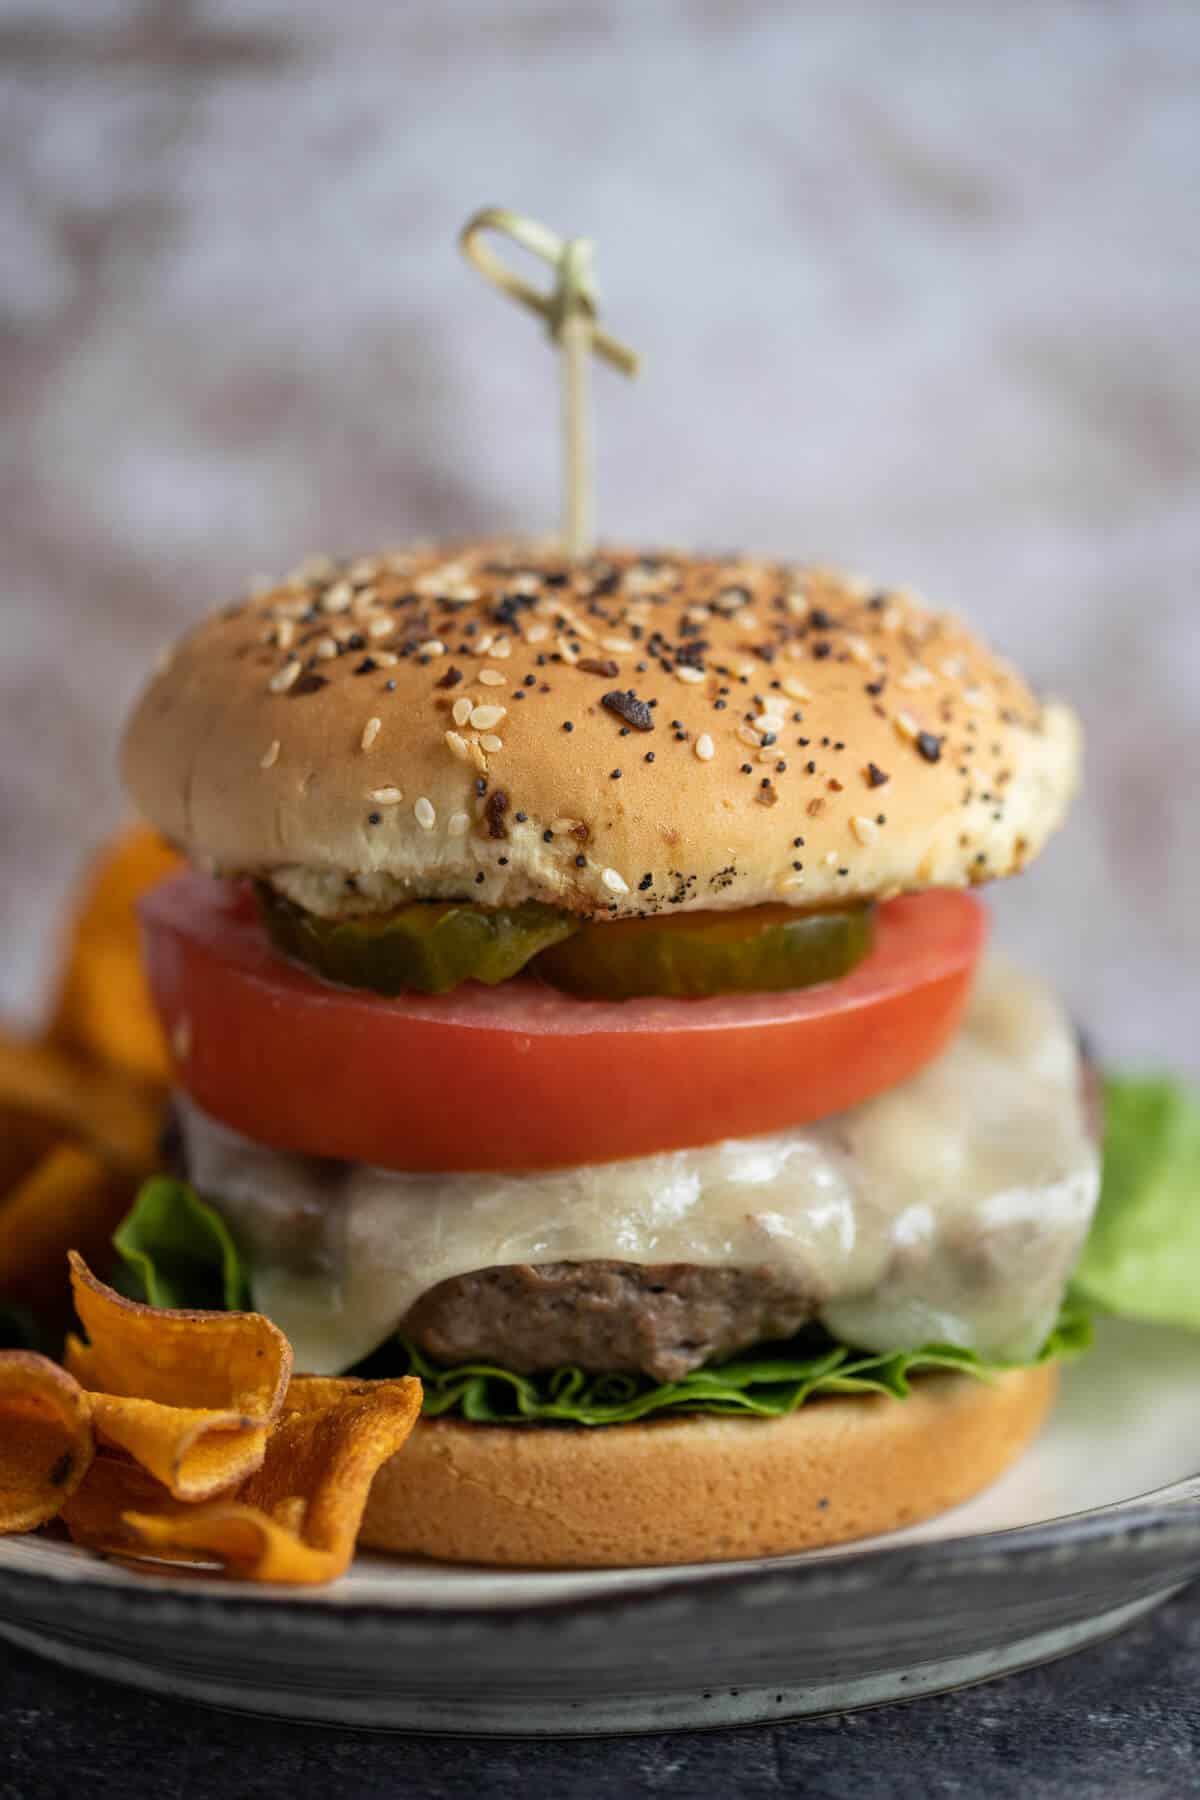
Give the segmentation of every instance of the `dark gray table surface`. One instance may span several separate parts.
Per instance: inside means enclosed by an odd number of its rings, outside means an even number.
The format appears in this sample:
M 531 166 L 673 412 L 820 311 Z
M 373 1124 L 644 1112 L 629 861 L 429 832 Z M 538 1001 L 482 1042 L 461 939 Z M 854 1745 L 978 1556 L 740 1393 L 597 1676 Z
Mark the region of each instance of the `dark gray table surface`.
M 354 1733 L 232 1715 L 137 1694 L 0 1648 L 0 1800 L 92 1800 L 95 1795 L 125 1800 L 308 1800 L 308 1795 L 370 1800 L 377 1796 L 581 1796 L 804 1796 L 806 1800 L 902 1800 L 954 1796 L 1031 1800 L 1171 1800 L 1200 1792 L 1200 1584 L 1119 1637 L 1054 1665 L 960 1692 L 850 1716 L 738 1730 L 620 1739 L 508 1742 Z

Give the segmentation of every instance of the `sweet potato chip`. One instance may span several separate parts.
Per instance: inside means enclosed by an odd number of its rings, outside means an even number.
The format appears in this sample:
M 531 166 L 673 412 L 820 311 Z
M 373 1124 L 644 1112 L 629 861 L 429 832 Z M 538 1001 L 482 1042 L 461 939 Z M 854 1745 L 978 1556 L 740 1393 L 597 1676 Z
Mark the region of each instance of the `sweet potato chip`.
M 162 1094 L 136 1085 L 112 1070 L 87 1065 L 59 1049 L 0 1029 L 0 1105 L 96 1149 L 106 1160 L 138 1176 L 149 1172 L 156 1166 L 162 1118 Z
M 49 1034 L 52 1044 L 122 1070 L 136 1079 L 161 1087 L 169 1081 L 169 1059 L 142 970 L 139 936 L 134 909 L 137 899 L 152 885 L 181 866 L 179 858 L 157 834 L 139 825 L 122 832 L 99 856 L 89 872 L 82 901 L 75 915 Z
M 377 1469 L 403 1446 L 421 1410 L 421 1383 L 411 1377 L 391 1382 L 319 1382 L 303 1393 L 303 1406 L 286 1413 L 272 1431 L 262 1467 L 242 1484 L 235 1496 L 194 1508 L 154 1512 L 132 1509 L 124 1514 L 124 1524 L 145 1549 L 167 1558 L 205 1553 L 242 1578 L 298 1584 L 324 1583 L 343 1573 L 351 1561 L 370 1486 Z
M 89 1335 L 87 1372 L 100 1391 L 175 1405 L 235 1411 L 257 1423 L 268 1423 L 280 1413 L 291 1370 L 291 1348 L 279 1328 L 257 1313 L 221 1313 L 154 1308 L 122 1297 L 95 1277 L 80 1256 L 72 1253 L 69 1258 L 77 1314 Z
M 134 1462 L 99 1448 L 84 1480 L 63 1506 L 60 1517 L 74 1541 L 89 1549 L 138 1556 L 144 1555 L 139 1537 L 124 1520 L 126 1512 L 151 1513 L 164 1518 L 187 1507 L 173 1500 L 164 1487 Z M 174 1560 L 211 1561 L 209 1554 L 180 1552 Z
M 291 1369 L 291 1348 L 279 1329 L 259 1314 L 192 1312 L 158 1309 L 125 1299 L 97 1280 L 77 1254 L 71 1253 L 70 1262 L 76 1309 L 91 1342 L 68 1339 L 67 1366 L 90 1393 L 96 1432 L 104 1442 L 130 1453 L 179 1499 L 198 1500 L 231 1487 L 262 1462 L 270 1426 L 281 1410 Z
M 32 1530 L 56 1516 L 69 1496 L 77 1489 L 92 1461 L 94 1445 L 88 1396 L 64 1369 L 43 1356 L 23 1351 L 0 1352 L 0 1534 Z
M 270 1427 L 254 1424 L 236 1413 L 172 1407 L 153 1401 L 91 1393 L 94 1430 L 101 1442 L 126 1452 L 179 1500 L 198 1502 L 230 1488 L 262 1464 Z
M 370 1384 L 355 1376 L 319 1376 L 301 1374 L 292 1376 L 284 1398 L 283 1414 L 321 1412 L 329 1411 L 341 1400 L 361 1394 L 369 1388 Z
M 0 1290 L 7 1300 L 23 1303 L 41 1312 L 68 1317 L 68 1289 L 63 1273 L 66 1248 L 73 1245 L 86 1255 L 98 1257 L 107 1253 L 111 1235 L 132 1202 L 135 1183 L 90 1150 L 64 1143 L 51 1150 L 8 1196 L 0 1201 Z

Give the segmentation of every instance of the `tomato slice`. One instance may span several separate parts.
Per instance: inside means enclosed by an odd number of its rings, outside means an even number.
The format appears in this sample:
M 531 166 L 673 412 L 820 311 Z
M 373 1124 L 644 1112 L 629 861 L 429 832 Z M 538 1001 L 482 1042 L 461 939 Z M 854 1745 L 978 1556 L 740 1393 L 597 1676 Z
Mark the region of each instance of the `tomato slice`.
M 203 1110 L 245 1135 L 280 1149 L 410 1170 L 520 1169 L 600 1162 L 769 1132 L 833 1114 L 907 1078 L 941 1049 L 960 1019 L 985 936 L 986 916 L 978 901 L 963 892 L 937 891 L 896 899 L 879 908 L 874 949 L 854 971 L 836 982 L 784 993 L 607 1002 L 576 999 L 525 976 L 492 988 L 470 983 L 447 995 L 385 997 L 326 983 L 273 950 L 246 895 L 231 884 L 188 873 L 162 882 L 140 903 L 150 985 L 176 1055 L 178 1081 Z

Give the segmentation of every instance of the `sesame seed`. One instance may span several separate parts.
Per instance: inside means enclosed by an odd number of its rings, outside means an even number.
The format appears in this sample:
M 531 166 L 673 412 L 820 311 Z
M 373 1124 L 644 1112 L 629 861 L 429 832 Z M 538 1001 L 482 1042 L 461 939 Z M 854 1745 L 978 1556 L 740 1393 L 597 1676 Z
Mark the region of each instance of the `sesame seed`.
M 275 632 L 275 641 L 278 647 L 282 649 L 290 648 L 295 636 L 295 622 L 289 619 L 284 619 L 277 626 Z
M 489 731 L 507 715 L 507 708 L 500 705 L 488 704 L 475 706 L 470 713 L 470 723 L 476 730 Z
M 293 658 L 271 677 L 268 683 L 269 692 L 276 694 L 286 692 L 298 678 L 303 667 L 299 660 Z
M 803 886 L 805 877 L 802 873 L 793 873 L 781 879 L 778 885 L 781 892 Z
M 556 647 L 563 660 L 571 664 L 577 663 L 578 653 L 565 636 L 560 635 L 556 639 Z
M 472 697 L 468 695 L 464 695 L 455 701 L 452 710 L 452 716 L 455 724 L 459 726 L 465 725 L 470 719 L 475 703 Z
M 895 715 L 895 727 L 899 735 L 907 741 L 913 742 L 917 739 L 920 729 L 912 715 L 903 711 Z
M 387 785 L 368 791 L 368 798 L 378 804 L 389 806 L 399 804 L 403 798 L 402 790 L 398 787 L 393 785 Z
M 319 659 L 330 660 L 337 657 L 339 648 L 336 640 L 331 635 L 323 635 L 316 643 L 314 647 L 314 653 Z
M 738 727 L 737 736 L 740 741 L 755 748 L 760 748 L 762 741 L 761 735 L 749 725 L 743 724 Z
M 914 690 L 926 687 L 932 684 L 934 679 L 929 670 L 922 665 L 915 664 L 897 679 L 897 686 L 906 690 Z
M 604 886 L 610 891 L 619 895 L 624 895 L 630 891 L 628 885 L 618 871 L 608 866 L 602 872 L 601 879 Z
M 353 589 L 349 582 L 340 581 L 326 590 L 320 600 L 319 605 L 324 612 L 334 614 L 348 611 L 353 599 Z
M 525 641 L 530 644 L 535 644 L 544 641 L 549 635 L 549 627 L 543 623 L 535 622 L 528 626 L 524 633 Z
M 482 655 L 486 654 L 490 651 L 495 640 L 495 634 L 487 631 L 478 641 L 474 648 L 477 654 Z
M 470 745 L 457 731 L 449 730 L 445 734 L 445 742 L 454 755 L 460 760 L 465 761 L 470 760 Z
M 418 824 L 425 830 L 432 830 L 436 823 L 436 812 L 431 802 L 423 796 L 416 801 L 414 808 L 414 814 Z
M 377 717 L 373 717 L 367 720 L 362 733 L 361 742 L 361 748 L 365 751 L 369 751 L 377 739 L 382 728 L 382 721 Z
M 503 637 L 496 637 L 491 646 L 490 653 L 494 659 L 505 660 L 511 656 L 512 646 L 509 640 Z
M 490 753 L 499 752 L 503 747 L 503 742 L 501 738 L 493 733 L 486 733 L 481 736 L 479 741 L 482 749 Z
M 391 634 L 395 628 L 395 620 L 384 615 L 379 615 L 371 618 L 366 627 L 368 635 L 372 640 L 381 639 Z
M 609 636 L 601 639 L 601 647 L 615 654 L 632 653 L 635 647 L 634 641 L 620 636 Z
M 506 685 L 506 676 L 499 671 L 491 668 L 484 668 L 478 672 L 477 680 L 484 686 L 494 686 Z
M 804 683 L 791 675 L 782 679 L 781 686 L 783 694 L 794 700 L 807 701 L 812 698 L 811 691 Z
M 690 664 L 684 663 L 678 663 L 675 669 L 675 674 L 682 683 L 695 685 L 703 683 L 706 678 L 705 671 Z
M 563 835 L 572 833 L 578 828 L 580 821 L 574 818 L 563 816 L 551 821 L 551 833 Z
M 462 837 L 467 833 L 470 823 L 470 819 L 467 813 L 460 811 L 452 814 L 447 823 L 447 832 L 450 837 Z
M 694 752 L 698 759 L 705 761 L 711 761 L 715 754 L 715 746 L 712 737 L 706 733 L 702 733 L 696 740 L 694 746 Z
M 260 759 L 260 767 L 265 770 L 271 768 L 277 762 L 281 747 L 280 740 L 274 739 Z
M 879 828 L 874 819 L 856 814 L 851 820 L 851 829 L 861 845 L 868 846 L 878 838 Z

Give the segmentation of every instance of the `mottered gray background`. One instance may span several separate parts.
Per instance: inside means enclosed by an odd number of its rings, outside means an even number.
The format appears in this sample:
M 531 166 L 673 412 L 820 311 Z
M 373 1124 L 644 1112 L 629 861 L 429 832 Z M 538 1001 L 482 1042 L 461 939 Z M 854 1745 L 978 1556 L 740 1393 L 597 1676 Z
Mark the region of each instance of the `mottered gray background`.
M 595 240 L 607 321 L 648 357 L 639 385 L 598 371 L 600 517 L 609 535 L 831 557 L 965 611 L 1041 681 L 1072 696 L 1090 726 L 1089 784 L 1070 827 L 1033 871 L 996 898 L 1001 934 L 1056 976 L 1110 1055 L 1200 1069 L 1200 605 L 1200 256 L 1200 10 L 1192 4 L 710 0 L 428 0 L 0 0 L 0 945 L 0 1010 L 32 1020 L 44 994 L 61 900 L 81 858 L 121 816 L 113 753 L 121 714 L 162 642 L 257 571 L 286 570 L 306 551 L 555 521 L 557 440 L 552 361 L 535 324 L 468 272 L 453 241 L 476 205 L 502 201 Z

